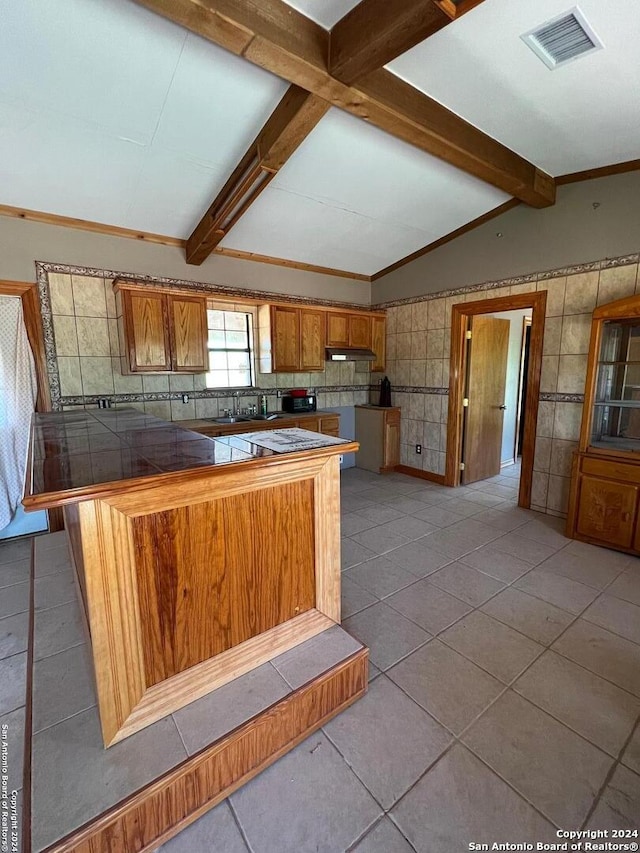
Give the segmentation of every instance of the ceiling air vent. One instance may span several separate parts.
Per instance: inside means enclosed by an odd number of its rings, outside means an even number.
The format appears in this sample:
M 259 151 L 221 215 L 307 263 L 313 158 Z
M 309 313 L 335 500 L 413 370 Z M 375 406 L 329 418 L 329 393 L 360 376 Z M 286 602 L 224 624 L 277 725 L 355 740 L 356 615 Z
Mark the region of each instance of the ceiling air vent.
M 588 53 L 602 48 L 603 44 L 591 28 L 578 8 L 574 8 L 570 11 L 549 21 L 520 37 L 551 70 L 555 69 Z

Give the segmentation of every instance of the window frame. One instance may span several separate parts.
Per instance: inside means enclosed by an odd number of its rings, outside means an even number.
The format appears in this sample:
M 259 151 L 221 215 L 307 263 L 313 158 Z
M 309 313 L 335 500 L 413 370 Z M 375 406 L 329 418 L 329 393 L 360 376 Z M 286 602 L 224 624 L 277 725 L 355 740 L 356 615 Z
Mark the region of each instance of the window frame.
M 207 353 L 209 368 L 205 373 L 205 378 L 214 373 L 210 368 L 209 354 L 214 352 L 233 353 L 247 353 L 249 357 L 249 384 L 235 385 L 212 385 L 205 379 L 207 390 L 229 390 L 255 388 L 256 375 L 254 331 L 253 327 L 255 318 L 254 313 L 248 306 L 239 308 L 237 306 L 223 307 L 218 304 L 207 303 L 207 331 L 221 331 L 209 328 L 208 311 L 218 311 L 224 314 L 241 314 L 245 316 L 245 331 L 247 346 L 243 348 L 215 347 L 210 347 L 207 339 Z M 232 330 L 222 329 L 223 332 L 241 330 Z M 227 375 L 230 370 L 227 366 Z

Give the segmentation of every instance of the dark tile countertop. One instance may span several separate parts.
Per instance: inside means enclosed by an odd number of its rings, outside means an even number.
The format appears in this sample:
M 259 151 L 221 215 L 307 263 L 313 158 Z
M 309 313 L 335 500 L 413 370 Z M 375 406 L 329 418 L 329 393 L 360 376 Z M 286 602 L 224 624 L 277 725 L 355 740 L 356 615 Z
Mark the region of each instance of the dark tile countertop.
M 237 435 L 213 439 L 134 409 L 104 409 L 34 414 L 32 424 L 30 468 L 23 502 L 26 508 L 47 508 L 94 497 L 96 490 L 104 494 L 107 485 L 133 487 L 136 481 L 168 474 L 280 456 L 277 452 L 261 447 Z

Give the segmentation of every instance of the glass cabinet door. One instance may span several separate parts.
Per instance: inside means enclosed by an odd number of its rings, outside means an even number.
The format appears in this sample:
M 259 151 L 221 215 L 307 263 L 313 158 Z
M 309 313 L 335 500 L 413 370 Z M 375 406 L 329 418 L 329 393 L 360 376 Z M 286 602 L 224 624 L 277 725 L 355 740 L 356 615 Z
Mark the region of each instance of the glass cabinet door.
M 623 450 L 640 451 L 640 322 L 636 320 L 603 321 L 601 345 L 597 366 L 595 397 L 593 406 L 591 444 L 596 447 Z

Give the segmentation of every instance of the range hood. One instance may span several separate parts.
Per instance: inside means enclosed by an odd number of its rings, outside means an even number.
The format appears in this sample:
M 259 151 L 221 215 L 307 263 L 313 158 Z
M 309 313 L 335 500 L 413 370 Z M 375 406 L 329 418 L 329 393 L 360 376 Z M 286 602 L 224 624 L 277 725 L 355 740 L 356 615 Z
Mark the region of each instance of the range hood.
M 326 347 L 326 360 L 331 361 L 373 361 L 377 358 L 375 354 L 371 349 L 365 348 L 333 347 Z

